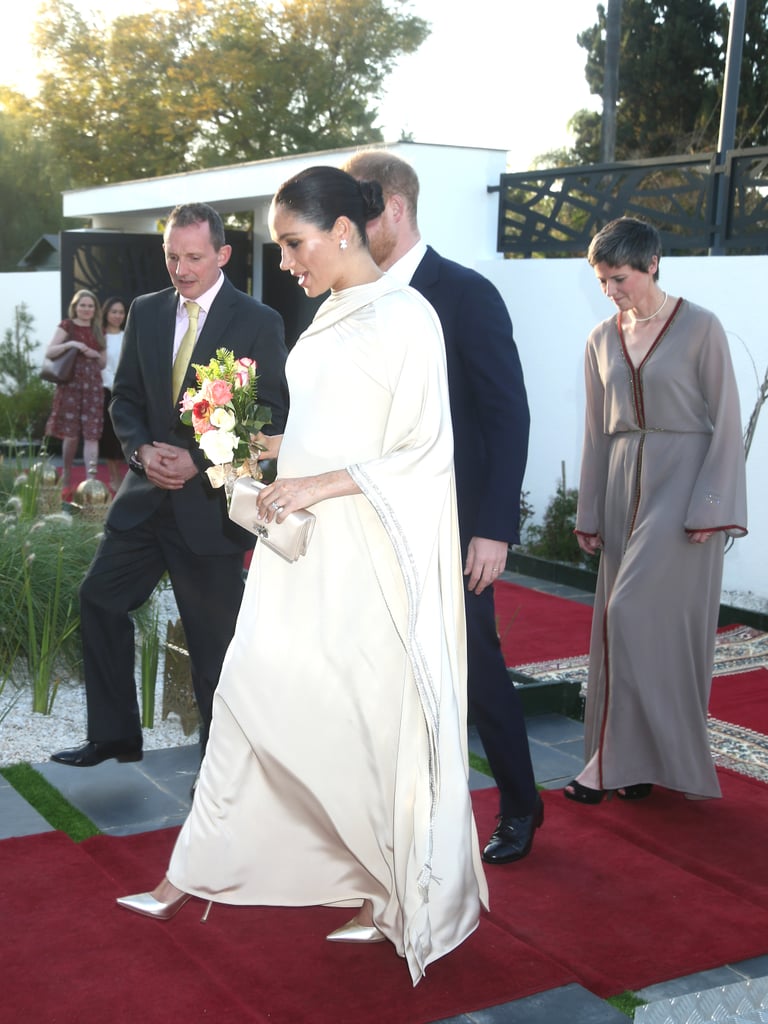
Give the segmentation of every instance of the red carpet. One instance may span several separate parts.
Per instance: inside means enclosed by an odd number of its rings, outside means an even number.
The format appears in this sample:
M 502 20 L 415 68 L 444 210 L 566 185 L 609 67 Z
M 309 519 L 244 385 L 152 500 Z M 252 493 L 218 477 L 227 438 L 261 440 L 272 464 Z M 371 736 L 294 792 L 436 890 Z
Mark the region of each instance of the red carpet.
M 546 824 L 536 839 L 535 854 L 509 872 L 488 869 L 492 903 L 492 919 L 541 952 L 559 960 L 586 987 L 601 997 L 768 953 L 768 882 L 763 869 L 768 838 L 767 791 L 765 784 L 720 770 L 723 801 L 688 801 L 680 795 L 660 790 L 647 800 L 631 804 L 617 799 L 589 808 L 565 800 L 559 791 L 545 794 Z M 493 820 L 495 791 L 485 790 L 475 799 L 480 833 L 485 834 Z
M 520 665 L 533 662 L 578 656 L 588 653 L 592 608 L 568 599 L 552 596 L 530 588 L 500 581 L 494 587 L 497 627 L 507 665 Z
M 397 1024 L 425 1022 L 576 980 L 570 972 L 489 918 L 453 955 L 431 966 L 426 979 L 414 990 L 406 967 L 389 943 L 363 948 L 327 943 L 324 936 L 349 918 L 350 910 L 213 907 L 207 924 L 198 922 L 203 904 L 194 900 L 170 922 L 160 923 L 134 916 L 114 905 L 116 895 L 142 889 L 163 873 L 176 832 L 168 830 L 123 838 L 98 837 L 78 846 L 59 833 L 0 842 L 0 898 L 3 908 L 3 1020 L 76 1024 L 107 1019 L 112 1024 L 162 1024 L 192 1021 L 273 1024 L 354 1024 L 364 1021 Z
M 758 668 L 751 671 L 714 678 L 710 697 L 709 712 L 713 717 L 733 723 L 763 734 L 768 735 L 768 669 Z
M 174 1020 L 271 1024 L 421 1024 L 508 1001 L 575 981 L 602 996 L 764 954 L 768 951 L 768 880 L 763 867 L 768 835 L 765 784 L 721 770 L 724 800 L 694 803 L 662 790 L 646 801 L 583 807 L 565 800 L 559 791 L 545 793 L 546 819 L 532 856 L 514 867 L 488 868 L 492 908 L 470 940 L 448 957 L 430 967 L 426 979 L 413 990 L 406 967 L 388 943 L 362 948 L 327 943 L 323 937 L 350 915 L 346 910 L 213 907 L 207 924 L 198 923 L 203 904 L 193 900 L 171 923 L 154 922 L 128 914 L 113 903 L 117 895 L 144 889 L 163 873 L 175 834 L 174 829 L 121 838 L 100 836 L 77 846 L 59 833 L 0 842 L 0 898 L 3 908 L 3 1019 L 77 1024 L 86 1019 L 163 1024 Z M 473 794 L 481 837 L 491 831 L 498 802 L 495 789 Z

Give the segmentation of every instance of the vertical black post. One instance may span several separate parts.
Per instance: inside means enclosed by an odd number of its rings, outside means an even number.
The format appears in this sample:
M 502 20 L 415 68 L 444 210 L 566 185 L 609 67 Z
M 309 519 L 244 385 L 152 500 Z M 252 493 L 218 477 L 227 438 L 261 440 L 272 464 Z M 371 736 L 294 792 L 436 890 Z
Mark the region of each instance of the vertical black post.
M 725 252 L 724 243 L 730 188 L 730 183 L 726 176 L 726 153 L 734 148 L 743 47 L 747 0 L 734 0 L 730 23 L 726 55 L 725 79 L 715 166 L 712 215 L 715 219 L 712 225 L 710 255 L 721 255 Z
M 612 163 L 615 159 L 616 131 L 616 117 L 619 87 L 620 69 L 620 49 L 622 6 L 623 0 L 608 0 L 606 18 L 606 53 L 604 66 L 603 107 L 601 127 L 600 163 Z

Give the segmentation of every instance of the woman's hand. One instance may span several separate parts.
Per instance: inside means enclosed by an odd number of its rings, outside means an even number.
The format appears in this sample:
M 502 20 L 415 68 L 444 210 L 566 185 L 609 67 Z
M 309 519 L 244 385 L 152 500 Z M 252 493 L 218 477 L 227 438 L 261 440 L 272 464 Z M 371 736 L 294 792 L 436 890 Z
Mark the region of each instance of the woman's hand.
M 269 522 L 276 518 L 278 523 L 283 521 L 289 513 L 306 508 L 323 498 L 319 486 L 319 476 L 277 479 L 260 492 L 257 501 L 257 514 L 259 519 Z
M 256 456 L 259 461 L 277 459 L 282 441 L 283 435 L 267 435 L 260 431 L 251 435 L 251 440 L 260 447 Z
M 359 494 L 360 489 L 346 470 L 342 469 L 300 478 L 279 478 L 259 492 L 257 500 L 257 513 L 260 519 L 270 522 L 275 518 L 279 524 L 292 512 L 307 508 L 328 498 Z
M 720 531 L 714 530 L 697 530 L 695 531 L 688 531 L 688 539 L 690 543 L 702 544 L 707 542 L 713 535 Z
M 603 540 L 600 534 L 585 534 L 577 532 L 576 537 L 579 546 L 586 554 L 591 556 L 597 554 L 603 547 Z

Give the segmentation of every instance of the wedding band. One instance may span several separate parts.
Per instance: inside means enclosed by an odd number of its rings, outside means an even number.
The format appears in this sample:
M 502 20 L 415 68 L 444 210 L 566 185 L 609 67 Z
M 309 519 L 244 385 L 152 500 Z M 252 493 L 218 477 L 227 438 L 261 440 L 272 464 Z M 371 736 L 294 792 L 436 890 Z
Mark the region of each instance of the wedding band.
M 281 508 L 276 501 L 274 501 L 270 504 L 270 508 L 275 511 L 279 511 L 282 509 Z

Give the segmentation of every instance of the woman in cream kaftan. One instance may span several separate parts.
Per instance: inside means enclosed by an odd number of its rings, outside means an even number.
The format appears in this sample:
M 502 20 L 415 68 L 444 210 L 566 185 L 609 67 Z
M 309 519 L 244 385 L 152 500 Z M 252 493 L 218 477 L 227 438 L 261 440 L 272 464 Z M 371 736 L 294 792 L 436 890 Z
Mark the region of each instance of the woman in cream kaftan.
M 288 358 L 291 413 L 279 455 L 279 477 L 298 477 L 346 467 L 362 492 L 313 505 L 317 521 L 307 555 L 292 565 L 257 543 L 236 631 L 215 697 L 213 726 L 192 809 L 174 851 L 167 878 L 180 890 L 223 903 L 294 906 L 372 902 L 375 925 L 406 959 L 415 983 L 429 963 L 451 950 L 476 928 L 481 901 L 487 902 L 468 790 L 462 588 L 452 466 L 452 441 L 442 338 L 435 314 L 416 292 L 384 278 L 330 295 Z
M 623 313 L 600 324 L 589 337 L 586 353 L 586 426 L 576 530 L 582 535 L 603 538 L 591 639 L 585 729 L 586 757 L 597 768 L 597 786 L 606 790 L 652 783 L 701 798 L 721 795 L 708 744 L 707 717 L 721 585 L 725 537 L 746 533 L 745 469 L 738 396 L 725 333 L 715 315 L 687 301 L 671 299 L 666 316 L 654 323 L 647 353 L 639 361 L 628 346 Z M 697 535 L 704 535 L 705 543 L 690 542 Z

